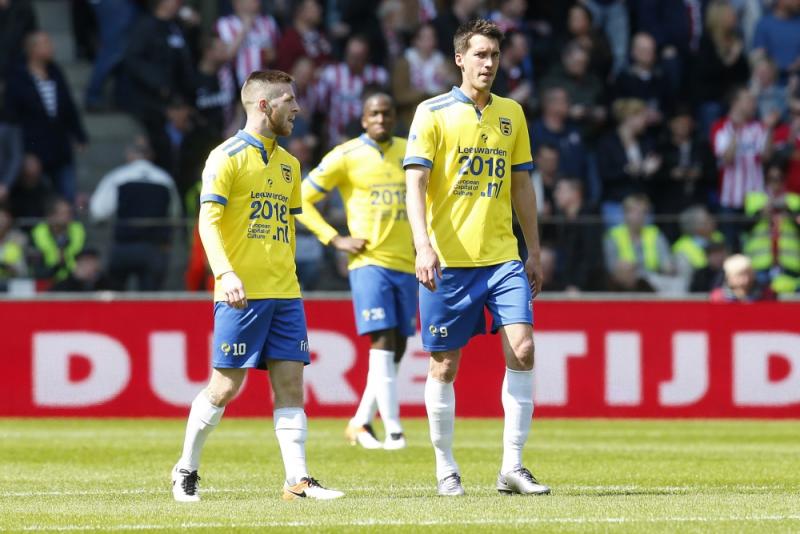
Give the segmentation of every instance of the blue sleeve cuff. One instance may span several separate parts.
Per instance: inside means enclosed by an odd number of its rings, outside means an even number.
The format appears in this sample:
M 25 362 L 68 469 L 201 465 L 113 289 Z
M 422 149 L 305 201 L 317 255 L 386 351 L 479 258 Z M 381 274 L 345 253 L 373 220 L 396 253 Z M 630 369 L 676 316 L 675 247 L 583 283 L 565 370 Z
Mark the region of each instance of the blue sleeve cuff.
M 529 162 L 517 164 L 512 166 L 511 168 L 512 172 L 521 171 L 531 171 L 534 169 L 534 165 L 532 161 L 529 161 Z
M 317 183 L 312 179 L 310 178 L 306 178 L 309 184 L 313 187 L 318 191 L 322 193 L 328 193 L 329 191 L 324 188 Z
M 220 204 L 224 206 L 227 205 L 227 199 L 222 196 L 214 194 L 207 194 L 200 197 L 200 203 L 211 202 L 215 202 Z
M 302 214 L 303 210 L 302 211 L 302 207 L 294 207 L 296 208 L 291 208 L 290 207 L 289 212 L 291 215 L 295 215 Z
M 411 165 L 420 165 L 425 167 L 431 170 L 433 162 L 425 158 L 415 156 L 411 156 L 404 159 L 403 164 L 403 169 Z

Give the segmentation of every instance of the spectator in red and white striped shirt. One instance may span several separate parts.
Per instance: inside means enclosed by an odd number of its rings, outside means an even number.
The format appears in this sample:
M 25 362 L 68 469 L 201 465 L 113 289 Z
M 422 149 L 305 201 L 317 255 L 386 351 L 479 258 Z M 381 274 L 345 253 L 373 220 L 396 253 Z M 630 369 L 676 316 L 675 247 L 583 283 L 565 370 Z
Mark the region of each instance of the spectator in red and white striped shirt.
M 330 62 L 331 46 L 324 33 L 319 30 L 319 26 L 322 20 L 323 9 L 318 0 L 299 0 L 293 7 L 292 23 L 283 33 L 278 46 L 280 53 L 276 60 L 275 68 L 288 72 L 292 70 L 297 60 L 303 57 L 309 57 L 317 68 Z
M 711 132 L 711 142 L 716 157 L 720 174 L 720 206 L 725 208 L 741 209 L 744 204 L 745 195 L 751 191 L 764 191 L 764 179 L 762 163 L 769 155 L 771 148 L 772 131 L 779 117 L 775 114 L 765 118 L 764 124 L 755 119 L 756 99 L 749 90 L 743 87 L 735 90 L 733 94 L 729 114 L 715 123 Z
M 228 56 L 230 61 L 235 61 L 235 72 L 237 81 L 240 87 L 252 71 L 265 69 L 276 58 L 276 49 L 280 36 L 280 32 L 276 21 L 272 16 L 260 14 L 260 0 L 233 0 L 234 14 L 219 18 L 216 23 L 216 32 L 228 47 Z
M 711 130 L 711 144 L 717 160 L 720 181 L 719 200 L 722 215 L 742 215 L 745 196 L 749 192 L 764 191 L 764 176 L 762 164 L 771 156 L 773 131 L 779 119 L 779 115 L 774 113 L 764 119 L 764 124 L 755 119 L 756 107 L 756 97 L 746 88 L 741 87 L 733 91 L 728 115 L 714 123 Z M 724 235 L 729 246 L 734 250 L 738 249 L 738 242 L 742 227 L 735 221 L 723 221 L 720 225 L 720 229 Z
M 344 62 L 327 66 L 323 70 L 317 87 L 320 107 L 328 111 L 328 134 L 327 145 L 331 147 L 341 143 L 346 139 L 345 129 L 349 122 L 360 119 L 362 106 L 361 101 L 364 87 L 368 85 L 387 86 L 389 79 L 387 70 L 380 66 L 368 64 L 369 46 L 367 39 L 359 34 L 349 38 L 347 42 Z

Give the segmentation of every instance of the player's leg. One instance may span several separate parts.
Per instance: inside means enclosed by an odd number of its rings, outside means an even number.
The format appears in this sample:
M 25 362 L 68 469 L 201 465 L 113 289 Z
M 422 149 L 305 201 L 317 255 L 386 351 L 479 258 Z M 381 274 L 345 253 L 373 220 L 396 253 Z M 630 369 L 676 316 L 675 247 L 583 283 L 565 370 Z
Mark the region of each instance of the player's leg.
M 453 454 L 453 447 L 455 416 L 455 401 L 454 382 L 460 362 L 461 350 L 431 352 L 428 377 L 426 381 L 424 393 L 426 409 L 429 421 L 430 438 L 434 448 L 436 466 L 437 488 L 440 495 L 455 496 L 464 494 L 460 476 L 460 471 Z
M 370 334 L 372 345 L 370 356 L 368 381 L 370 384 L 369 389 L 374 393 L 384 426 L 386 437 L 383 447 L 390 450 L 395 450 L 405 448 L 406 444 L 399 416 L 399 401 L 396 378 L 397 374 L 397 366 L 395 365 L 398 329 L 388 329 Z
M 285 478 L 283 498 L 287 500 L 306 497 L 320 499 L 331 499 L 341 497 L 344 493 L 322 487 L 308 472 L 306 465 L 305 443 L 307 436 L 307 419 L 304 411 L 303 382 L 303 369 L 310 361 L 307 339 L 306 321 L 301 299 L 275 300 L 275 311 L 267 336 L 263 352 L 269 372 L 274 401 L 273 415 L 275 431 L 285 469 Z
M 504 412 L 504 454 L 496 488 L 503 493 L 541 494 L 549 492 L 549 488 L 538 483 L 531 473 L 522 464 L 522 452 L 529 434 L 533 414 L 534 346 L 532 323 L 533 319 L 530 287 L 521 262 L 510 262 L 496 268 L 490 282 L 491 291 L 486 303 L 493 317 L 493 330 L 499 329 L 501 337 L 506 367 L 501 396 Z
M 483 269 L 453 269 L 445 268 L 436 290 L 432 292 L 420 285 L 419 292 L 419 302 L 423 348 L 432 353 L 425 388 L 425 401 L 431 439 L 434 446 L 439 495 L 464 495 L 458 466 L 453 455 L 453 445 L 455 414 L 455 402 L 454 383 L 460 360 L 461 350 L 472 336 L 485 331 L 483 309 L 486 296 L 486 285 L 482 278 Z
M 226 405 L 237 395 L 245 378 L 247 369 L 257 365 L 271 318 L 271 311 L 263 301 L 254 300 L 246 309 L 238 310 L 220 302 L 214 305 L 214 332 L 212 358 L 212 374 L 208 386 L 197 395 L 192 404 L 188 420 L 182 455 L 172 472 L 174 498 L 180 501 L 198 501 L 197 475 L 202 449 L 208 436 L 219 423 Z
M 181 457 L 173 469 L 173 495 L 176 500 L 183 502 L 191 502 L 200 501 L 197 483 L 199 479 L 198 472 L 203 447 L 209 435 L 219 424 L 226 406 L 237 394 L 245 377 L 246 369 L 213 369 L 211 378 L 207 387 L 196 396 L 192 403 L 187 423 L 182 453 Z
M 380 407 L 379 396 L 385 397 L 389 394 L 384 388 L 381 392 L 382 385 L 391 379 L 392 383 L 394 374 L 386 370 L 384 359 L 394 360 L 394 333 L 390 328 L 369 333 L 371 343 L 369 353 L 367 382 L 355 415 L 350 420 L 345 432 L 346 437 L 352 445 L 358 444 L 367 449 L 378 449 L 383 448 L 383 444 L 377 439 L 372 426 L 372 422 Z M 390 411 L 385 407 L 381 412 L 382 417 Z M 388 399 L 381 399 L 385 404 Z M 387 436 L 389 431 L 387 426 Z

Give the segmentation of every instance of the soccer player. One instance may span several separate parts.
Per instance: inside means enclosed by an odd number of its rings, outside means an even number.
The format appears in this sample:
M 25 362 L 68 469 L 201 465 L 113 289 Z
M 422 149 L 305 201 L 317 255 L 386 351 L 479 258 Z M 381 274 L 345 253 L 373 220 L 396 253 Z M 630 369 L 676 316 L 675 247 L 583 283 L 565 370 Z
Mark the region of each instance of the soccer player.
M 367 385 L 356 413 L 346 429 L 346 436 L 353 445 L 357 443 L 366 448 L 400 449 L 407 446 L 399 419 L 399 407 L 396 380 L 397 366 L 405 351 L 408 337 L 415 333 L 418 285 L 415 276 L 412 236 L 405 209 L 405 180 L 402 162 L 406 149 L 406 139 L 392 136 L 395 120 L 395 107 L 391 97 L 383 93 L 376 93 L 364 99 L 361 123 L 366 133 L 333 149 L 311 173 L 302 185 L 303 215 L 297 218 L 324 243 L 350 254 L 348 267 L 358 334 L 370 336 L 371 344 Z M 350 236 L 342 236 L 324 220 L 314 206 L 334 187 L 339 188 L 345 204 Z M 371 424 L 377 404 L 387 433 L 383 444 L 376 439 Z
M 460 363 L 461 350 L 472 336 L 485 333 L 484 306 L 492 313 L 492 332 L 500 332 L 506 367 L 501 396 L 505 414 L 502 463 L 496 486 L 501 493 L 541 494 L 550 492 L 522 465 L 522 450 L 529 432 L 533 411 L 533 374 L 532 295 L 542 287 L 535 195 L 528 175 L 533 166 L 525 117 L 519 103 L 489 93 L 498 68 L 503 34 L 495 24 L 479 19 L 461 25 L 454 36 L 455 62 L 462 72 L 462 86 L 419 104 L 412 124 L 406 158 L 407 208 L 417 254 L 415 268 L 420 284 L 420 307 L 423 347 L 432 353 L 425 389 L 425 401 L 435 456 L 439 495 L 464 495 L 460 472 L 452 451 L 455 410 L 454 380 Z M 522 230 L 529 254 L 525 264 L 521 263 L 512 229 L 512 203 Z
M 268 369 L 274 397 L 274 426 L 286 473 L 283 496 L 287 500 L 299 498 L 330 499 L 341 497 L 343 493 L 322 487 L 307 471 L 305 453 L 307 422 L 303 407 L 303 368 L 310 361 L 305 316 L 295 269 L 295 241 L 293 217 L 301 211 L 300 162 L 276 143 L 276 137 L 291 134 L 295 115 L 299 112 L 289 75 L 280 71 L 255 71 L 249 75 L 241 90 L 241 100 L 247 116 L 245 128 L 212 151 L 203 170 L 199 225 L 200 235 L 215 279 L 213 353 L 213 369 L 209 384 L 193 401 L 188 420 L 182 456 L 172 471 L 173 495 L 178 502 L 199 501 L 198 468 L 203 446 L 209 434 L 219 423 L 226 406 L 238 393 L 248 368 Z

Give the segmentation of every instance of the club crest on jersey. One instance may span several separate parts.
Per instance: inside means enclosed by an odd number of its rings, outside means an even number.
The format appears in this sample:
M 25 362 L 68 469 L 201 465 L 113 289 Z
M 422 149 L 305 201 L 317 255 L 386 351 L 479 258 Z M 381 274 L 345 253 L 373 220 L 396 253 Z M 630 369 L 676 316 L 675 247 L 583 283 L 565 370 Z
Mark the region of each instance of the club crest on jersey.
M 499 117 L 500 128 L 501 132 L 506 136 L 510 136 L 512 132 L 512 124 L 510 119 L 503 117 Z
M 285 164 L 281 164 L 281 173 L 283 178 L 287 183 L 291 183 L 292 181 L 292 171 L 290 166 Z

